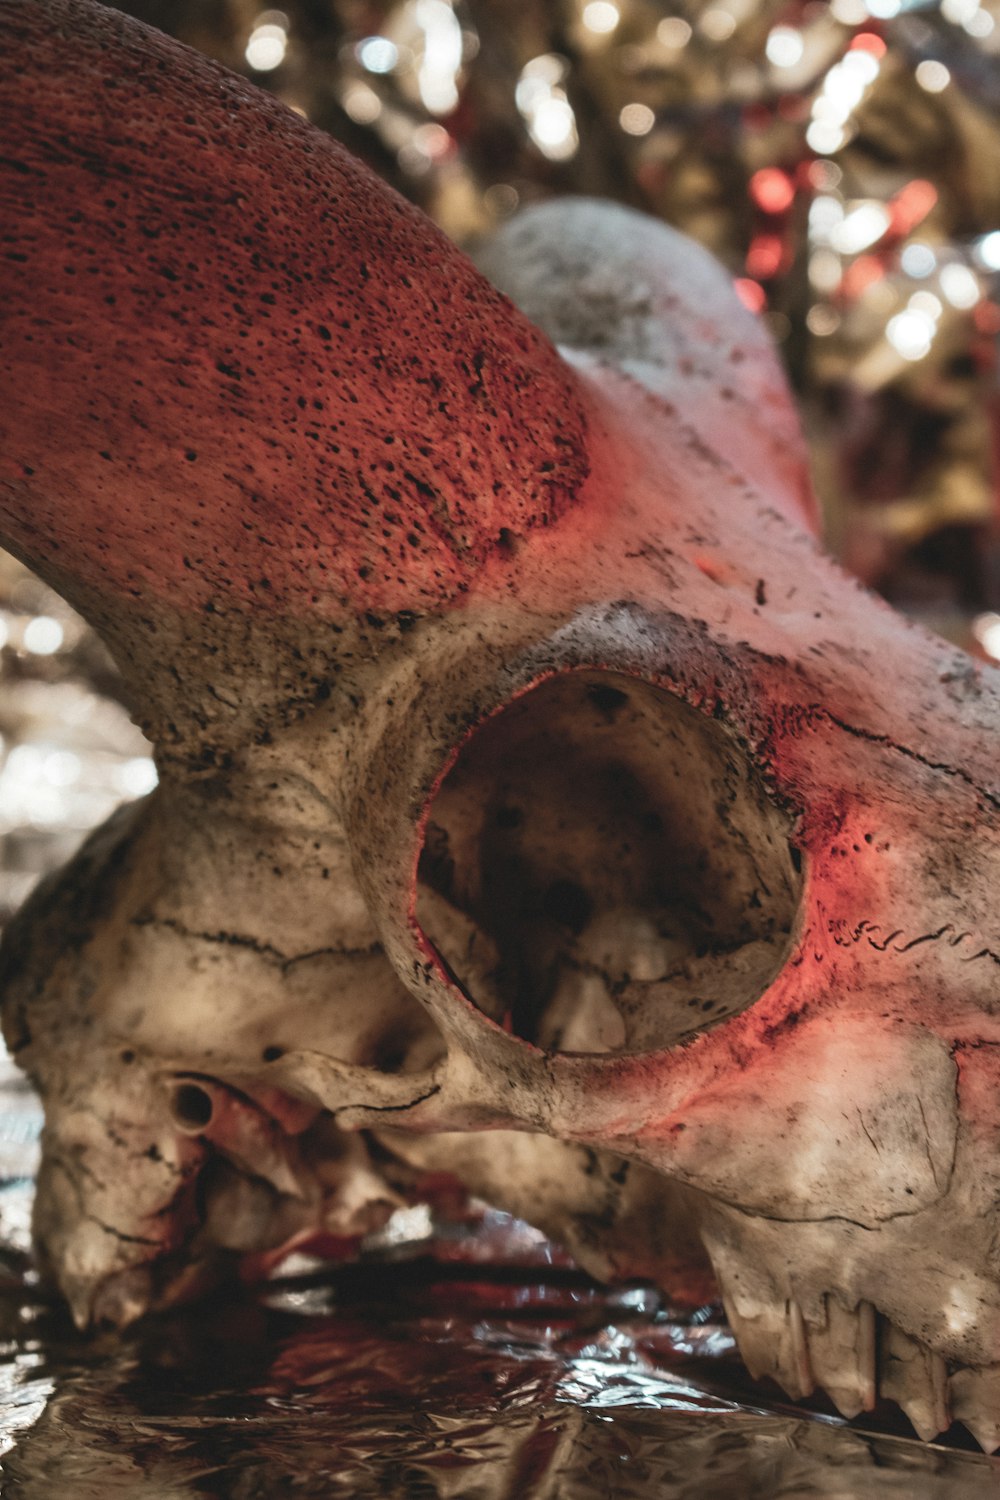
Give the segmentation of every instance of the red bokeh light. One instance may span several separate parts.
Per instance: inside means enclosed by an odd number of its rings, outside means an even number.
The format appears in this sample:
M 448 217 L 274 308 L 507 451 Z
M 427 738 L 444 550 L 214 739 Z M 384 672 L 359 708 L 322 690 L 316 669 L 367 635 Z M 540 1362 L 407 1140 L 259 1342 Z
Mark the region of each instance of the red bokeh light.
M 903 187 L 889 203 L 892 231 L 899 236 L 906 236 L 929 214 L 938 201 L 938 193 L 933 184 L 924 179 L 914 179 Z
M 737 278 L 734 282 L 734 288 L 740 300 L 746 308 L 753 313 L 758 314 L 764 310 L 767 302 L 767 298 L 763 288 L 757 281 L 747 278 Z
M 763 168 L 754 173 L 750 180 L 750 194 L 755 203 L 768 214 L 780 214 L 786 212 L 792 205 L 795 195 L 794 184 L 786 172 L 777 168 Z
M 990 301 L 983 301 L 975 308 L 972 315 L 975 328 L 978 332 L 993 335 L 1000 333 L 1000 306 Z
M 781 268 L 784 258 L 784 246 L 780 236 L 773 234 L 761 234 L 754 237 L 749 247 L 746 259 L 746 268 L 750 276 L 758 280 L 764 280 L 775 276 Z
M 866 289 L 885 276 L 885 268 L 881 259 L 876 254 L 860 255 L 846 270 L 839 289 L 842 296 L 849 302 L 854 301 L 863 294 Z
M 867 51 L 877 58 L 881 58 L 885 54 L 887 47 L 883 38 L 874 32 L 860 32 L 852 39 L 849 50 L 862 50 Z

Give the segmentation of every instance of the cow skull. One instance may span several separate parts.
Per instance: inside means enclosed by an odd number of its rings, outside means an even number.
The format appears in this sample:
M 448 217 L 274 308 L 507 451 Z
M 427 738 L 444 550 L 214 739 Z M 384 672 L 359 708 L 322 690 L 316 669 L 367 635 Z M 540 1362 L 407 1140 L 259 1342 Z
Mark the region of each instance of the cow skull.
M 2 237 L 9 291 L 2 350 L 0 518 L 7 543 L 91 618 L 114 650 L 159 757 L 159 790 L 114 817 L 25 907 L 5 945 L 5 1032 L 47 1106 L 36 1228 L 41 1254 L 80 1319 L 127 1320 L 195 1290 L 236 1255 L 262 1266 L 291 1243 L 356 1241 L 445 1172 L 562 1238 L 600 1276 L 647 1275 L 699 1297 L 716 1277 L 746 1363 L 798 1397 L 822 1386 L 848 1415 L 894 1397 L 925 1437 L 961 1418 L 988 1450 L 1000 1446 L 1000 944 L 989 902 L 998 867 L 997 677 L 888 611 L 835 568 L 813 541 L 803 448 L 767 341 L 707 256 L 666 228 L 611 205 L 562 201 L 514 220 L 483 260 L 524 317 L 418 215 L 304 121 L 179 46 L 88 0 L 7 0 Z

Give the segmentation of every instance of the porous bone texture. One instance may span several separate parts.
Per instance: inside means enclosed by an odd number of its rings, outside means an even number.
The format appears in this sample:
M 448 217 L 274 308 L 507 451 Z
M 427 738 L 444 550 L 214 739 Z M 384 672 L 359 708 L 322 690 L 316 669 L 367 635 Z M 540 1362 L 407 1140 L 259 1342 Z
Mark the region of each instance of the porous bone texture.
M 35 1229 L 44 1263 L 84 1322 L 128 1319 L 197 1290 L 236 1262 L 263 1271 L 292 1245 L 351 1246 L 401 1204 L 459 1182 L 556 1234 L 599 1276 L 645 1275 L 695 1299 L 719 1287 L 748 1366 L 800 1397 L 820 1385 L 851 1415 L 889 1395 L 928 1437 L 959 1417 L 989 1449 L 1000 1444 L 1000 1070 L 994 890 L 997 876 L 997 676 L 897 617 L 830 564 L 814 540 L 805 459 L 789 398 L 765 336 L 707 255 L 666 228 L 615 206 L 569 201 L 529 210 L 483 252 L 483 264 L 523 314 L 415 213 L 305 123 L 183 49 L 85 0 L 10 0 L 3 8 L 2 255 L 12 291 L 4 310 L 0 516 L 8 543 L 90 615 L 119 658 L 162 769 L 158 791 L 115 817 L 25 906 L 2 951 L 8 1043 L 42 1089 L 47 1117 Z

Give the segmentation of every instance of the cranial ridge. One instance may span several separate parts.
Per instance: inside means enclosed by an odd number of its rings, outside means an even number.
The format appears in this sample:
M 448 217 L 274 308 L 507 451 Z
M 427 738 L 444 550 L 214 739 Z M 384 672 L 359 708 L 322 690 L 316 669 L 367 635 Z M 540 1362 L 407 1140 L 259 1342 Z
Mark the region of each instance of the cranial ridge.
M 5 78 L 0 203 L 10 284 L 0 355 L 0 535 L 104 633 L 158 752 L 158 790 L 113 818 L 31 897 L 4 940 L 1 979 L 7 1043 L 38 1085 L 47 1110 L 35 1224 L 40 1259 L 81 1322 L 128 1320 L 201 1291 L 236 1264 L 261 1275 L 295 1244 L 340 1253 L 448 1180 L 534 1221 L 600 1277 L 651 1276 L 681 1301 L 721 1294 L 747 1366 L 799 1398 L 823 1388 L 847 1416 L 893 1398 L 925 1438 L 961 1419 L 988 1450 L 1000 1446 L 1000 1025 L 997 1020 L 998 677 L 897 616 L 837 570 L 815 543 L 805 455 L 787 391 L 767 340 L 709 256 L 665 227 L 610 204 L 563 200 L 519 215 L 482 254 L 485 275 L 335 144 L 256 90 L 125 17 L 84 0 L 8 0 L 0 12 Z

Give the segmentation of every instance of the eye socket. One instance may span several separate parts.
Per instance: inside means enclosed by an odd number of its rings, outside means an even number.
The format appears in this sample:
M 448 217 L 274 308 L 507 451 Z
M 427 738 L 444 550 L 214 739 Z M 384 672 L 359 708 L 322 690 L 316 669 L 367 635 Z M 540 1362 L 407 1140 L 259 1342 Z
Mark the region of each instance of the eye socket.
M 170 1101 L 171 1113 L 176 1125 L 187 1134 L 198 1134 L 210 1125 L 214 1111 L 213 1099 L 208 1091 L 196 1083 L 185 1082 L 175 1085 Z
M 432 804 L 419 870 L 417 921 L 467 995 L 486 1014 L 519 1037 L 549 1051 L 640 1052 L 669 1046 L 746 1008 L 764 992 L 787 958 L 803 885 L 789 817 L 770 798 L 757 771 L 732 733 L 669 693 L 613 672 L 573 671 L 547 680 L 486 721 L 465 745 Z

